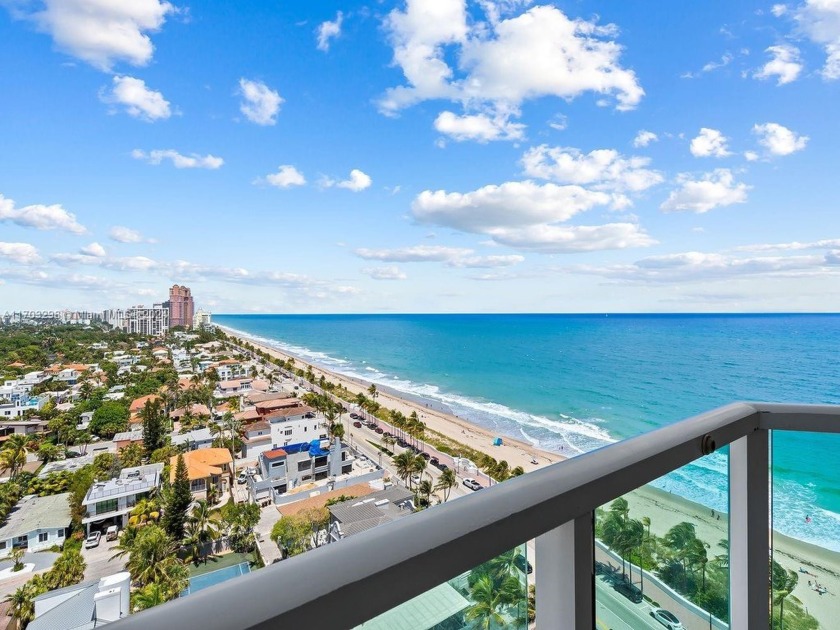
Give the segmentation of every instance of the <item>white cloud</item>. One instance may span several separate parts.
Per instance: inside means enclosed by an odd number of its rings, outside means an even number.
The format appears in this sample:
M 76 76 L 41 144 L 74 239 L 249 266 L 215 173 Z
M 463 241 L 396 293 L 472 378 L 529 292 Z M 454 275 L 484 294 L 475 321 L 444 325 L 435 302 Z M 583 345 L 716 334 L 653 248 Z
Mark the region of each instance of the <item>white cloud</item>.
M 39 263 L 41 259 L 36 248 L 32 245 L 27 243 L 11 242 L 0 242 L 0 258 L 11 260 L 16 263 L 26 265 Z
M 657 242 L 635 223 L 612 223 L 597 226 L 575 226 L 537 225 L 520 228 L 496 228 L 489 233 L 497 243 L 520 249 L 545 253 L 573 253 L 653 246 Z
M 425 190 L 417 196 L 412 205 L 412 214 L 420 222 L 440 225 L 470 232 L 486 233 L 494 228 L 566 221 L 578 213 L 600 205 L 607 206 L 613 198 L 604 192 L 593 191 L 577 186 L 560 186 L 550 183 L 541 185 L 530 181 L 524 181 L 485 186 L 477 190 L 465 193 Z
M 482 143 L 498 140 L 519 140 L 524 137 L 525 124 L 511 122 L 507 116 L 497 114 L 492 116 L 485 114 L 466 114 L 461 116 L 449 111 L 441 112 L 434 122 L 434 126 L 437 131 L 451 137 L 457 141 L 472 140 Z
M 801 135 L 783 126 L 776 123 L 755 124 L 753 128 L 753 133 L 757 135 L 759 144 L 764 147 L 769 155 L 776 156 L 784 156 L 804 149 L 807 144 L 809 137 Z
M 321 185 L 325 187 L 330 187 L 334 186 L 350 190 L 354 192 L 359 192 L 370 187 L 372 183 L 372 178 L 359 169 L 352 169 L 350 173 L 349 179 L 337 182 L 328 178 L 322 178 Z
M 610 278 L 647 283 L 666 283 L 700 281 L 726 280 L 738 277 L 760 276 L 781 277 L 797 277 L 813 275 L 838 274 L 831 252 L 824 255 L 799 256 L 751 257 L 744 258 L 715 253 L 706 253 L 693 251 L 645 258 L 633 263 L 598 267 L 584 265 L 570 268 L 569 271 L 598 275 Z
M 823 79 L 834 80 L 840 78 L 840 0 L 807 0 L 804 4 L 797 9 L 794 16 L 801 30 L 814 42 L 823 46 L 827 56 L 822 72 Z
M 266 126 L 275 125 L 276 117 L 284 100 L 277 92 L 269 88 L 265 83 L 241 78 L 239 82 L 240 92 L 243 99 L 240 105 L 240 111 L 245 115 L 247 119 L 256 124 Z
M 74 214 L 70 213 L 58 204 L 48 205 L 36 204 L 18 208 L 13 200 L 5 197 L 0 193 L 0 222 L 9 222 L 20 226 L 43 230 L 56 230 L 68 232 L 74 234 L 83 234 L 87 232 L 85 227 L 79 224 Z
M 122 243 L 154 243 L 155 239 L 149 239 L 143 236 L 139 231 L 123 226 L 114 226 L 109 231 L 109 237 L 113 240 Z
M 645 190 L 663 181 L 663 177 L 659 172 L 646 168 L 650 163 L 650 159 L 643 157 L 625 157 L 613 149 L 594 150 L 587 154 L 573 148 L 550 147 L 542 145 L 530 149 L 523 155 L 522 162 L 526 175 L 563 184 L 591 185 L 593 189 L 638 192 Z
M 781 44 L 768 47 L 765 52 L 771 55 L 771 58 L 761 69 L 754 73 L 753 77 L 764 80 L 776 78 L 779 86 L 795 81 L 798 77 L 804 67 L 800 62 L 799 51 L 796 47 L 786 44 Z
M 154 47 L 147 33 L 158 31 L 163 25 L 168 14 L 176 12 L 176 8 L 168 2 L 157 0 L 138 0 L 124 1 L 102 0 L 46 0 L 36 3 L 39 10 L 27 10 L 34 4 L 30 1 L 16 2 L 12 0 L 13 15 L 23 17 L 35 23 L 38 29 L 50 35 L 58 49 L 82 60 L 103 71 L 110 71 L 115 62 L 124 61 L 136 66 L 147 65 L 153 56 Z
M 184 155 L 173 149 L 161 150 L 153 150 L 148 153 L 139 149 L 134 149 L 131 154 L 133 158 L 145 161 L 150 164 L 157 165 L 161 164 L 164 160 L 170 160 L 175 167 L 179 169 L 192 168 L 198 168 L 214 170 L 220 168 L 224 163 L 224 159 L 209 154 L 204 156 L 197 154 Z
M 81 255 L 91 256 L 99 258 L 106 256 L 106 251 L 102 245 L 97 242 L 93 242 L 79 249 Z
M 637 148 L 646 147 L 653 142 L 657 142 L 659 140 L 658 135 L 650 131 L 644 130 L 640 130 L 637 134 L 633 141 L 633 146 Z
M 699 135 L 692 140 L 690 146 L 691 153 L 696 157 L 725 157 L 731 155 L 727 148 L 728 139 L 718 130 L 707 128 L 701 128 Z
M 687 211 L 698 213 L 705 213 L 717 207 L 723 207 L 738 203 L 744 203 L 747 199 L 747 192 L 750 187 L 743 183 L 735 183 L 733 173 L 728 169 L 717 169 L 713 172 L 704 174 L 701 179 L 693 179 L 687 174 L 681 174 L 677 180 L 681 187 L 670 193 L 669 197 L 660 207 L 664 212 Z
M 409 247 L 392 249 L 372 249 L 364 248 L 356 249 L 354 253 L 361 258 L 367 260 L 375 260 L 385 262 L 446 262 L 468 256 L 474 252 L 470 249 L 441 246 L 418 245 Z
M 600 206 L 607 206 L 615 202 L 614 195 L 573 185 L 561 186 L 551 183 L 542 185 L 529 181 L 491 185 L 466 193 L 448 193 L 444 191 L 425 191 L 416 197 L 412 205 L 412 214 L 418 222 L 439 225 L 466 232 L 489 235 L 495 243 L 520 249 L 556 253 L 643 246 L 656 242 L 633 223 L 617 223 L 599 226 L 557 226 L 581 212 Z
M 392 116 L 404 108 L 425 100 L 445 99 L 464 104 L 466 116 L 477 116 L 476 111 L 503 120 L 519 115 L 519 105 L 525 101 L 550 96 L 571 100 L 587 92 L 614 97 L 619 110 L 634 109 L 644 94 L 634 72 L 621 66 L 619 60 L 622 49 L 613 39 L 618 32 L 614 25 L 598 25 L 596 21 L 573 20 L 552 6 L 539 6 L 503 20 L 500 16 L 520 9 L 528 3 L 522 1 L 494 2 L 484 1 L 482 5 L 491 18 L 488 22 L 467 20 L 466 0 L 408 0 L 404 10 L 394 9 L 386 18 L 385 27 L 394 51 L 394 64 L 400 67 L 406 80 L 404 85 L 388 89 L 379 101 L 380 111 Z M 487 120 L 470 122 L 487 128 Z M 481 140 L 486 134 L 472 134 Z
M 360 271 L 376 280 L 403 280 L 407 279 L 407 275 L 396 266 L 384 266 L 386 267 L 364 268 Z
M 700 72 L 708 73 L 726 66 L 734 59 L 733 55 L 729 53 L 724 53 L 726 54 L 722 55 L 719 61 L 714 61 L 706 63 L 702 68 Z
M 780 17 L 788 12 L 788 8 L 785 4 L 774 4 L 771 8 L 771 13 L 776 17 Z
M 796 241 L 783 243 L 765 244 L 755 244 L 736 247 L 734 251 L 762 252 L 765 251 L 797 251 L 813 249 L 840 249 L 840 239 L 824 239 L 822 240 L 807 242 L 800 242 Z
M 518 264 L 524 261 L 524 257 L 520 255 L 491 255 L 485 256 L 475 255 L 472 249 L 441 246 L 418 245 L 404 248 L 386 249 L 372 249 L 362 248 L 355 250 L 355 254 L 361 258 L 368 260 L 376 260 L 384 262 L 441 262 L 451 267 L 464 268 L 493 268 L 506 267 Z
M 100 97 L 103 102 L 110 104 L 124 106 L 127 113 L 133 117 L 150 122 L 163 119 L 168 119 L 171 115 L 170 103 L 164 98 L 161 92 L 149 89 L 143 80 L 127 76 L 114 76 L 112 82 L 112 88 L 110 92 L 101 92 Z
M 322 51 L 327 52 L 330 46 L 330 40 L 340 37 L 343 19 L 343 14 L 338 10 L 335 21 L 326 21 L 320 24 L 317 30 L 317 48 Z
M 744 154 L 744 158 L 749 162 L 753 162 L 758 160 L 759 156 L 757 152 L 753 151 L 745 151 Z
M 293 186 L 300 186 L 305 184 L 306 180 L 303 174 L 291 165 L 280 165 L 276 173 L 271 173 L 264 178 L 265 182 L 273 186 L 280 188 L 289 188 Z

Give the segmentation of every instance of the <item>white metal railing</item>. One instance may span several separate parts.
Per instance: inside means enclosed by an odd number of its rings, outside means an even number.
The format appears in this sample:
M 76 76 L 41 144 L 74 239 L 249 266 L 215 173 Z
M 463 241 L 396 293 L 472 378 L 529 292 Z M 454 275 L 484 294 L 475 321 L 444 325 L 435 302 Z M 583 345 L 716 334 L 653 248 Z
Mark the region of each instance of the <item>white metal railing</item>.
M 121 620 L 115 628 L 194 627 L 210 630 L 313 627 L 330 629 L 354 627 L 526 541 L 536 538 L 537 618 L 540 630 L 594 628 L 594 512 L 597 507 L 729 444 L 730 546 L 730 627 L 734 630 L 769 628 L 769 430 L 784 430 L 840 433 L 840 406 L 787 405 L 763 403 L 735 403 L 521 476 L 473 494 L 384 525 L 239 578 Z

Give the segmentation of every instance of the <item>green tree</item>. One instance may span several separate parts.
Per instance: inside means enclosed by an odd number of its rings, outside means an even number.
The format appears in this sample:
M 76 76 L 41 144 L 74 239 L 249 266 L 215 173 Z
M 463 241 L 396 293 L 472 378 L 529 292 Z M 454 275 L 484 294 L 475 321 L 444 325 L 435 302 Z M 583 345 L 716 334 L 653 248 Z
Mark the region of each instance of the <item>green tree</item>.
M 789 597 L 798 584 L 798 574 L 792 570 L 786 570 L 782 567 L 777 562 L 773 561 L 771 567 L 771 581 L 773 593 L 773 604 L 779 606 L 779 630 L 784 630 L 784 607 L 787 597 Z
M 174 540 L 181 540 L 184 535 L 184 529 L 187 518 L 187 513 L 192 500 L 192 495 L 186 465 L 182 454 L 179 454 L 176 462 L 175 477 L 164 511 L 164 517 L 163 522 L 165 530 Z
M 396 468 L 397 475 L 404 483 L 410 487 L 409 480 L 414 471 L 414 455 L 409 451 L 404 451 L 392 458 L 394 464 Z
M 13 617 L 18 620 L 21 628 L 25 628 L 27 624 L 34 619 L 34 599 L 45 592 L 47 589 L 40 575 L 36 575 L 31 579 L 6 597 L 4 601 L 10 603 L 10 612 Z
M 27 447 L 28 441 L 27 436 L 20 434 L 12 434 L 6 440 L 0 453 L 0 469 L 9 471 L 11 478 L 15 478 L 19 471 L 26 462 Z
M 162 401 L 158 400 L 153 400 L 146 403 L 141 412 L 143 428 L 143 445 L 146 456 L 150 458 L 153 452 L 166 445 L 168 420 L 163 409 Z
M 156 525 L 152 524 L 139 529 L 128 553 L 126 568 L 131 574 L 134 581 L 143 586 L 153 582 L 161 582 L 167 569 L 165 562 L 170 558 L 175 559 L 175 553 L 178 547 L 164 529 Z
M 94 413 L 89 426 L 89 431 L 101 437 L 112 438 L 116 433 L 128 430 L 129 411 L 127 406 L 123 403 L 119 401 L 105 401 Z
M 185 529 L 186 538 L 185 543 L 187 547 L 191 548 L 193 557 L 197 561 L 202 560 L 206 563 L 209 548 L 211 543 L 220 537 L 219 522 L 221 518 L 218 511 L 212 509 L 206 500 L 198 499 L 187 521 Z
M 441 490 L 444 494 L 444 502 L 446 502 L 450 495 L 452 488 L 457 485 L 457 479 L 453 469 L 448 468 L 443 470 L 435 487 L 435 490 Z
M 144 450 L 142 446 L 137 442 L 133 442 L 119 450 L 118 456 L 121 468 L 141 466 L 143 460 Z
M 481 575 L 470 588 L 470 597 L 474 603 L 465 613 L 465 619 L 470 623 L 470 627 L 485 630 L 489 630 L 495 627 L 504 627 L 508 624 L 503 613 L 507 610 L 516 606 L 524 597 L 524 588 L 517 578 L 509 575 L 500 583 L 495 582 L 490 575 Z
M 291 557 L 304 552 L 308 549 L 308 541 L 311 534 L 311 529 L 309 524 L 302 519 L 295 516 L 283 516 L 273 527 L 270 537 L 278 546 L 282 550 L 284 557 Z

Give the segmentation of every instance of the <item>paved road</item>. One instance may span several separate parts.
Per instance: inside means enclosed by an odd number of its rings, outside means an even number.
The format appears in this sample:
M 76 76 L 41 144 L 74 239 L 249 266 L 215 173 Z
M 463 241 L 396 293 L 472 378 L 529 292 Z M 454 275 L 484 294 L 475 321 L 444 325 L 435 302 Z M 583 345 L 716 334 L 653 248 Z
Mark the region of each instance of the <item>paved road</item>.
M 98 580 L 103 577 L 111 575 L 124 570 L 126 557 L 109 560 L 117 552 L 114 548 L 118 543 L 119 539 L 112 541 L 106 541 L 103 535 L 98 546 L 90 549 L 82 548 L 82 555 L 86 563 L 84 581 Z
M 11 594 L 30 579 L 37 573 L 41 573 L 50 569 L 60 554 L 52 552 L 38 552 L 36 553 L 25 553 L 22 560 L 25 565 L 30 563 L 35 565 L 33 571 L 22 574 L 15 575 L 0 581 L 0 599 L 4 599 L 7 595 Z M 10 559 L 0 562 L 0 570 L 13 565 L 13 561 Z

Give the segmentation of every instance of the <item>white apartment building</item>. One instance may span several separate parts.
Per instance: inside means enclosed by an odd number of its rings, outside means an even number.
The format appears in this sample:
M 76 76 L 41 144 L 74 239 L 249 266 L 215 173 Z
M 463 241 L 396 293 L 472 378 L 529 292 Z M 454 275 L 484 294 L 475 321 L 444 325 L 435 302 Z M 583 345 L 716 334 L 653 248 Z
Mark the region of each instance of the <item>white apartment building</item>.
M 88 534 L 91 529 L 104 529 L 106 524 L 115 524 L 121 528 L 126 527 L 129 514 L 139 501 L 161 485 L 161 475 L 164 465 L 160 463 L 123 469 L 119 477 L 103 482 L 95 482 L 88 491 L 82 503 L 88 512 L 82 521 Z
M 130 333 L 153 336 L 164 335 L 169 327 L 169 309 L 160 303 L 155 303 L 150 309 L 140 305 L 124 309 L 110 309 L 103 312 L 103 320 L 110 325 Z

